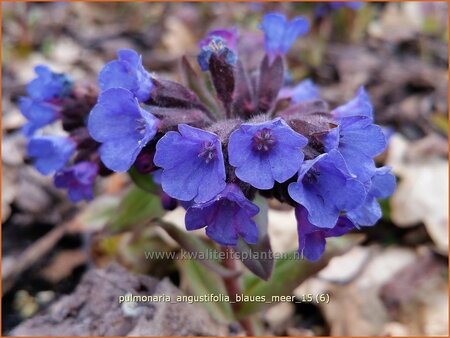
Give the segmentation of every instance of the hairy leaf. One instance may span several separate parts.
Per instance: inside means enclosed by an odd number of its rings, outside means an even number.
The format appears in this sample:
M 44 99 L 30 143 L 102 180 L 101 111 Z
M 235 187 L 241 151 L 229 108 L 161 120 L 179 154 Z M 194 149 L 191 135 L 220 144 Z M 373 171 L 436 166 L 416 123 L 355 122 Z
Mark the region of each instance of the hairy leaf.
M 269 279 L 273 270 L 274 262 L 269 237 L 267 233 L 268 219 L 268 207 L 267 200 L 259 195 L 258 194 L 253 202 L 260 208 L 259 214 L 254 218 L 258 226 L 260 239 L 258 243 L 253 245 L 248 244 L 240 238 L 238 244 L 234 249 L 235 251 L 240 253 L 241 257 L 248 256 L 249 258 L 245 259 L 241 259 L 244 265 L 257 276 L 265 280 Z
M 141 226 L 154 219 L 161 217 L 165 212 L 161 205 L 159 196 L 154 195 L 147 192 L 136 186 L 132 186 L 122 200 L 118 207 L 116 212 L 109 221 L 109 229 L 113 232 L 118 232 Z
M 340 255 L 348 251 L 355 245 L 361 241 L 362 236 L 343 236 L 345 237 L 335 238 L 328 243 L 325 253 L 320 260 L 313 262 L 301 259 L 295 259 L 295 253 L 289 253 L 289 259 L 277 259 L 271 279 L 268 281 L 263 281 L 252 275 L 246 276 L 244 290 L 244 294 L 248 296 L 265 296 L 267 302 L 272 302 L 272 296 L 286 296 L 291 295 L 292 291 L 308 278 L 313 276 L 327 265 L 332 257 Z M 242 318 L 255 313 L 271 304 L 263 302 L 244 302 L 241 307 L 238 314 L 238 318 Z

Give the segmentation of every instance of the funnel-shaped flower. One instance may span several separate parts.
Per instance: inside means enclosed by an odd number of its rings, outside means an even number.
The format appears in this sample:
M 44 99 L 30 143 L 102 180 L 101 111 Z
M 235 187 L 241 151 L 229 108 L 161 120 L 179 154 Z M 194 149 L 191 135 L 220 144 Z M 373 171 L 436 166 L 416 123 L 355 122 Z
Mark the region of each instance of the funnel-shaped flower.
M 47 175 L 64 167 L 74 153 L 76 146 L 75 142 L 70 138 L 58 136 L 44 136 L 40 137 L 33 137 L 28 144 L 27 151 L 28 156 L 34 160 L 34 165 L 38 171 L 44 175 Z
M 88 123 L 89 132 L 93 139 L 103 144 L 99 148 L 100 157 L 105 166 L 114 171 L 121 172 L 127 171 L 133 164 L 143 147 L 155 136 L 159 122 L 152 114 L 142 109 L 134 96 L 129 90 L 121 88 L 113 88 L 107 90 L 101 94 L 96 104 L 90 113 Z
M 65 96 L 69 95 L 73 84 L 70 78 L 66 75 L 62 73 L 56 73 L 51 71 L 47 66 L 40 65 L 35 67 L 35 73 L 37 74 L 37 78 L 33 79 L 27 86 L 27 91 L 30 98 L 37 101 L 50 101 L 54 99 L 58 99 Z
M 296 17 L 290 21 L 283 15 L 279 13 L 269 13 L 264 16 L 261 24 L 261 28 L 264 32 L 265 36 L 265 46 L 266 52 L 270 55 L 285 55 L 291 47 L 299 35 L 300 36 L 306 34 L 309 28 L 308 20 L 304 17 Z
M 392 175 L 389 167 L 380 167 L 382 168 L 377 168 L 374 175 L 368 183 L 368 192 L 364 203 L 358 208 L 348 212 L 347 217 L 359 226 L 370 226 L 375 224 L 382 216 L 382 211 L 377 200 L 379 198 L 387 198 L 394 192 L 396 185 L 396 181 L 395 176 Z
M 271 189 L 274 185 L 275 181 L 282 183 L 292 177 L 299 169 L 303 161 L 304 157 L 302 150 L 308 142 L 306 138 L 292 130 L 280 117 L 273 120 L 261 123 L 245 123 L 241 125 L 239 129 L 233 132 L 230 136 L 228 147 L 228 151 L 229 163 L 236 168 L 235 172 L 237 177 L 243 181 L 246 182 L 259 189 Z
M 373 157 L 383 152 L 386 146 L 386 139 L 382 130 L 379 126 L 373 124 L 370 118 L 362 116 L 348 117 L 340 119 L 339 126 L 331 130 L 324 138 L 324 144 L 326 152 L 334 149 L 338 150 L 344 158 L 351 173 L 355 175 L 361 182 L 365 182 L 373 176 L 374 172 Z
M 206 234 L 212 239 L 220 244 L 235 246 L 240 235 L 248 244 L 255 244 L 258 239 L 258 229 L 256 224 L 252 217 L 259 213 L 259 208 L 245 197 L 237 185 L 233 184 L 228 184 L 225 189 L 212 200 L 202 204 L 193 204 L 187 211 L 185 221 L 187 230 L 193 230 L 202 228 L 206 226 Z
M 334 118 L 338 120 L 343 118 L 350 117 L 362 116 L 367 117 L 373 120 L 373 108 L 369 97 L 364 88 L 365 87 L 360 87 L 355 97 L 347 103 L 336 108 L 331 112 Z
M 238 32 L 236 28 L 237 27 L 234 27 L 230 29 L 217 29 L 209 31 L 204 39 L 202 39 L 199 43 L 200 48 L 206 47 L 210 44 L 214 37 L 218 37 L 222 38 L 225 42 L 227 47 L 235 52 L 236 52 L 237 48 L 238 38 Z
M 224 160 L 221 147 L 221 142 L 216 134 L 183 124 L 178 125 L 178 132 L 170 131 L 157 142 L 154 160 L 155 164 L 163 169 L 161 176 L 161 184 L 164 191 L 170 196 L 179 200 L 186 201 L 193 200 L 198 203 L 202 203 L 212 199 L 225 188 L 225 177 L 226 179 Z
M 137 99 L 141 102 L 147 101 L 150 97 L 151 91 L 153 87 L 152 79 L 149 73 L 143 68 L 141 56 L 133 50 L 129 49 L 121 49 L 117 52 L 118 60 L 111 61 L 104 66 L 99 75 L 98 79 L 101 90 L 104 91 L 111 88 L 122 88 L 127 89 L 132 92 Z
M 90 162 L 80 162 L 70 167 L 62 169 L 55 174 L 54 183 L 57 188 L 64 188 L 68 190 L 68 195 L 71 201 L 75 203 L 84 199 L 89 200 L 93 198 L 93 187 L 98 170 L 97 164 Z
M 297 221 L 297 225 L 299 244 L 299 252 L 302 256 L 311 261 L 314 261 L 319 259 L 325 250 L 326 238 L 342 236 L 355 228 L 352 222 L 345 217 L 339 216 L 336 223 L 332 228 L 328 229 L 317 227 L 309 222 L 307 209 L 300 205 L 295 208 L 295 213 Z
M 288 190 L 289 194 L 295 201 L 303 206 L 307 209 L 309 216 L 309 221 L 314 225 L 321 228 L 332 228 L 336 223 L 341 211 L 349 211 L 358 208 L 364 201 L 366 194 L 363 184 L 356 180 L 349 171 L 342 156 L 336 150 L 320 155 L 313 159 L 304 162 L 299 172 L 298 181 L 289 185 Z
M 226 64 L 230 66 L 234 66 L 237 61 L 237 56 L 234 50 L 228 46 L 228 42 L 223 36 L 215 35 L 201 41 L 201 51 L 197 59 L 200 67 L 202 71 L 207 71 L 209 68 L 210 60 L 213 54 L 215 55 Z M 231 43 L 233 43 L 233 40 L 229 39 Z M 206 45 L 206 40 L 208 42 Z
M 27 118 L 28 122 L 24 125 L 22 130 L 25 136 L 29 137 L 33 135 L 35 131 L 55 121 L 59 116 L 58 107 L 50 103 L 38 101 L 36 101 L 28 97 L 21 97 L 18 102 L 21 113 Z

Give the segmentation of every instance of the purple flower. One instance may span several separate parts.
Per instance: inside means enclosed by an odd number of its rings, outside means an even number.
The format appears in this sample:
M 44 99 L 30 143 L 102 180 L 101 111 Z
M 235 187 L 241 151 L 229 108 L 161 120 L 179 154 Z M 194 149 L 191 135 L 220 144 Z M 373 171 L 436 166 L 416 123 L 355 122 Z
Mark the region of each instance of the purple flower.
M 227 45 L 228 41 L 223 37 L 214 35 L 201 41 L 201 45 L 203 45 L 197 59 L 200 67 L 202 71 L 208 71 L 209 67 L 210 60 L 212 55 L 215 55 L 224 61 L 228 65 L 235 65 L 237 61 L 237 56 L 235 52 Z M 208 44 L 204 44 L 208 41 Z M 232 44 L 234 42 L 231 40 Z
M 345 217 L 339 216 L 336 223 L 331 229 L 325 229 L 317 227 L 310 223 L 308 216 L 308 211 L 303 206 L 299 205 L 295 209 L 295 213 L 297 221 L 297 225 L 299 242 L 299 252 L 302 256 L 311 261 L 314 261 L 319 259 L 325 250 L 326 238 L 342 236 L 355 228 L 352 222 Z
M 379 126 L 373 124 L 370 118 L 362 116 L 341 118 L 338 126 L 325 135 L 323 140 L 326 152 L 328 152 L 334 149 L 338 150 L 344 158 L 351 173 L 356 175 L 362 183 L 370 179 L 374 173 L 373 157 L 383 152 L 386 146 L 386 140 L 382 130 Z
M 43 136 L 39 137 L 33 137 L 28 144 L 27 151 L 28 156 L 34 160 L 34 165 L 37 170 L 44 175 L 47 175 L 54 171 L 62 169 L 66 164 L 74 153 L 76 146 L 75 142 L 70 138 L 58 136 Z
M 349 211 L 358 208 L 364 201 L 366 194 L 363 184 L 356 180 L 349 171 L 343 158 L 337 151 L 333 150 L 329 153 L 322 154 L 311 160 L 305 161 L 299 171 L 298 181 L 289 185 L 288 190 L 289 194 L 295 201 L 303 206 L 307 209 L 309 215 L 308 219 L 314 225 L 321 228 L 332 228 L 336 223 L 341 211 Z
M 374 175 L 368 183 L 368 192 L 364 203 L 358 208 L 348 212 L 347 217 L 354 223 L 360 226 L 370 226 L 375 224 L 382 216 L 382 211 L 377 200 L 379 198 L 387 198 L 394 192 L 396 185 L 396 181 L 395 176 L 392 175 L 389 167 L 376 168 Z
M 52 72 L 47 66 L 40 65 L 34 68 L 37 77 L 30 82 L 27 87 L 28 97 L 20 97 L 18 102 L 21 113 L 26 117 L 28 121 L 24 126 L 22 130 L 25 136 L 29 137 L 33 135 L 35 131 L 55 121 L 59 116 L 59 100 L 69 95 L 72 89 L 73 82 L 65 74 Z
M 55 173 L 54 183 L 57 188 L 63 188 L 67 189 L 70 200 L 75 203 L 84 199 L 90 201 L 93 197 L 93 187 L 98 170 L 97 164 L 90 162 L 80 162 L 70 167 L 63 169 Z
M 265 37 L 265 48 L 267 53 L 272 56 L 279 55 L 285 55 L 291 47 L 299 35 L 300 36 L 306 34 L 309 28 L 308 20 L 304 17 L 296 17 L 290 21 L 287 20 L 285 16 L 279 13 L 271 13 L 264 15 L 261 25 L 261 29 L 264 31 Z
M 143 68 L 141 56 L 133 50 L 129 49 L 121 49 L 117 52 L 118 60 L 111 61 L 104 66 L 99 75 L 98 79 L 101 90 L 104 91 L 111 88 L 122 88 L 127 89 L 132 92 L 139 102 L 144 102 L 149 99 L 153 85 L 152 79 L 149 73 Z
M 318 88 L 311 79 L 305 79 L 293 88 L 283 88 L 279 94 L 279 98 L 291 98 L 293 103 L 297 103 L 310 100 L 317 99 L 320 97 Z
M 93 139 L 103 144 L 99 148 L 100 157 L 105 166 L 114 171 L 121 172 L 127 171 L 133 164 L 142 149 L 156 134 L 159 122 L 152 114 L 142 109 L 133 94 L 129 90 L 121 88 L 113 88 L 105 91 L 100 95 L 97 103 L 90 113 L 88 123 L 89 132 Z
M 20 97 L 18 102 L 20 110 L 23 116 L 27 118 L 28 122 L 23 126 L 22 131 L 25 136 L 29 137 L 33 135 L 35 131 L 53 122 L 58 119 L 59 115 L 59 107 L 47 102 L 34 100 L 28 97 Z
M 354 10 L 358 10 L 359 9 L 363 6 L 363 2 L 341 1 L 343 2 L 331 2 L 329 3 L 330 7 L 334 10 L 337 10 L 344 7 L 350 8 Z
M 185 221 L 187 230 L 194 230 L 202 228 L 206 226 L 206 234 L 212 239 L 220 244 L 235 246 L 240 235 L 248 244 L 256 244 L 258 239 L 258 229 L 256 224 L 252 217 L 258 214 L 259 210 L 257 206 L 247 199 L 237 185 L 233 184 L 228 184 L 225 189 L 212 200 L 202 204 L 193 204 L 187 211 Z
M 43 65 L 35 66 L 35 73 L 37 74 L 37 78 L 33 79 L 27 86 L 27 91 L 30 98 L 37 101 L 49 101 L 61 98 L 69 95 L 73 84 L 70 78 L 66 74 L 52 72 L 48 67 Z
M 354 10 L 358 10 L 363 6 L 363 2 L 342 1 L 340 2 L 331 2 L 321 3 L 317 4 L 315 11 L 316 16 L 321 17 L 322 17 L 328 14 L 333 11 L 336 11 L 340 9 L 345 7 Z
M 214 37 L 218 37 L 222 39 L 223 39 L 226 44 L 227 47 L 235 52 L 237 51 L 238 36 L 238 32 L 235 26 L 231 29 L 220 29 L 212 30 L 207 33 L 206 37 L 199 42 L 199 48 L 208 47 L 214 38 Z
M 367 117 L 373 120 L 373 108 L 370 99 L 363 86 L 361 86 L 358 91 L 356 96 L 351 100 L 347 103 L 343 105 L 338 107 L 332 111 L 333 117 L 339 121 L 341 118 L 361 116 Z
M 163 169 L 161 176 L 161 182 L 163 190 L 170 196 L 179 200 L 186 201 L 194 200 L 195 202 L 202 203 L 212 199 L 225 188 L 225 177 L 226 179 L 224 160 L 221 147 L 221 142 L 216 134 L 184 124 L 178 124 L 178 132 L 170 131 L 157 142 L 154 160 L 155 164 Z
M 299 169 L 303 161 L 304 157 L 302 150 L 308 142 L 306 138 L 293 130 L 280 118 L 273 119 L 275 120 L 259 123 L 244 123 L 235 131 L 230 136 L 228 147 L 228 151 L 229 163 L 236 168 L 235 172 L 237 177 L 243 181 L 246 182 L 259 189 L 271 189 L 274 185 L 275 181 L 282 183 L 292 177 Z

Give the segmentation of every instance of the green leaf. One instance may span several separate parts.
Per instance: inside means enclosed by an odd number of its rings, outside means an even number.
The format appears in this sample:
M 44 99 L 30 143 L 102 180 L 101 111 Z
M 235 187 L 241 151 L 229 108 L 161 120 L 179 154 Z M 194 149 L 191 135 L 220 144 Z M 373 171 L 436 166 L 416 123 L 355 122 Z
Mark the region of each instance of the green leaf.
M 135 186 L 132 186 L 120 203 L 115 214 L 112 217 L 109 222 L 109 229 L 113 232 L 118 232 L 134 228 L 145 224 L 164 215 L 165 211 L 162 207 L 159 197 L 149 193 Z
M 227 293 L 222 279 L 218 275 L 210 273 L 210 270 L 195 260 L 184 260 L 179 262 L 182 275 L 182 281 L 186 283 L 188 289 L 191 294 L 197 296 L 203 296 L 212 294 L 217 295 L 226 295 Z M 223 302 L 213 302 L 201 302 L 200 304 L 205 307 L 212 316 L 219 322 L 228 323 L 235 320 L 230 303 L 225 301 Z
M 78 222 L 82 225 L 83 229 L 90 231 L 98 231 L 103 229 L 117 209 L 117 208 L 120 203 L 120 199 L 116 196 L 107 195 L 103 195 L 97 197 L 86 206 L 78 216 Z
M 268 205 L 267 200 L 259 195 L 257 195 L 253 202 L 260 208 L 260 212 L 256 215 L 254 219 L 258 226 L 259 234 L 259 243 L 252 245 L 248 244 L 240 237 L 237 246 L 233 249 L 240 254 L 241 260 L 246 267 L 257 276 L 265 280 L 270 278 L 274 265 L 274 261 L 269 237 L 267 233 L 268 221 Z
M 174 225 L 168 222 L 158 221 L 157 224 L 161 226 L 183 249 L 191 253 L 193 253 L 192 258 L 198 257 L 200 263 L 218 274 L 222 277 L 230 278 L 231 277 L 235 277 L 238 273 L 225 268 L 218 260 L 210 259 L 213 254 L 214 248 L 198 237 L 180 229 Z
M 215 100 L 210 91 L 208 91 L 203 79 L 199 77 L 189 62 L 185 55 L 181 58 L 181 63 L 180 70 L 181 68 L 182 79 L 185 85 L 195 93 L 200 99 L 203 102 L 209 107 L 213 113 L 219 110 L 219 108 Z
M 153 180 L 152 175 L 148 174 L 143 174 L 139 173 L 135 167 L 132 167 L 128 172 L 128 173 L 132 180 L 136 185 L 137 186 L 143 190 L 154 194 L 159 194 L 159 189 L 158 185 L 155 184 Z
M 351 236 L 346 236 L 339 238 L 335 238 L 327 242 L 327 250 L 320 260 L 313 262 L 301 259 L 295 258 L 296 252 L 289 253 L 287 259 L 276 259 L 275 266 L 271 279 L 268 281 L 264 281 L 253 275 L 248 275 L 244 280 L 244 294 L 248 296 L 266 296 L 266 301 L 271 302 L 273 296 L 287 296 L 291 295 L 292 291 L 304 281 L 315 274 L 326 266 L 332 257 L 342 254 L 354 246 L 358 242 Z M 263 308 L 271 305 L 264 302 L 243 302 L 237 315 L 239 319 L 258 312 Z

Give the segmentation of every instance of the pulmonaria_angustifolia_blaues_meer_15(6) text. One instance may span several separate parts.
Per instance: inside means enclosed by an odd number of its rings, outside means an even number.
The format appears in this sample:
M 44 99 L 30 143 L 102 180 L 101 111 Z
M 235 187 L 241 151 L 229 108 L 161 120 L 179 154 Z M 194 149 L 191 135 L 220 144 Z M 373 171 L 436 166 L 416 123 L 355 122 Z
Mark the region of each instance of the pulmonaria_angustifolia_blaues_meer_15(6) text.
M 286 55 L 299 38 L 308 33 L 309 23 L 305 17 L 288 18 L 280 13 L 268 13 L 263 16 L 259 25 L 261 42 L 259 50 L 243 48 L 237 27 L 212 30 L 199 42 L 198 56 L 183 57 L 180 62 L 182 84 L 163 78 L 145 68 L 144 61 L 138 52 L 128 49 L 118 50 L 116 59 L 106 63 L 99 73 L 97 85 L 79 85 L 67 75 L 54 72 L 45 66 L 35 67 L 37 77 L 27 85 L 28 95 L 19 100 L 20 109 L 28 121 L 22 130 L 29 140 L 27 151 L 37 170 L 45 175 L 53 174 L 56 187 L 67 189 L 69 198 L 74 202 L 93 199 L 95 181 L 114 172 L 129 172 L 131 176 L 145 177 L 157 184 L 163 207 L 173 209 L 180 205 L 186 209 L 185 224 L 187 230 L 205 228 L 206 235 L 220 245 L 235 248 L 241 243 L 256 245 L 267 237 L 267 231 L 261 228 L 256 220 L 268 211 L 255 200 L 274 199 L 294 207 L 298 226 L 298 249 L 301 257 L 311 261 L 318 260 L 324 252 L 327 238 L 340 236 L 363 227 L 375 225 L 382 215 L 378 200 L 390 196 L 395 188 L 395 178 L 388 167 L 377 167 L 374 158 L 385 150 L 387 141 L 381 127 L 375 124 L 370 98 L 362 86 L 350 101 L 332 109 L 320 97 L 319 87 L 309 78 L 293 84 L 286 66 Z M 45 126 L 60 120 L 64 131 L 59 135 L 47 135 Z

